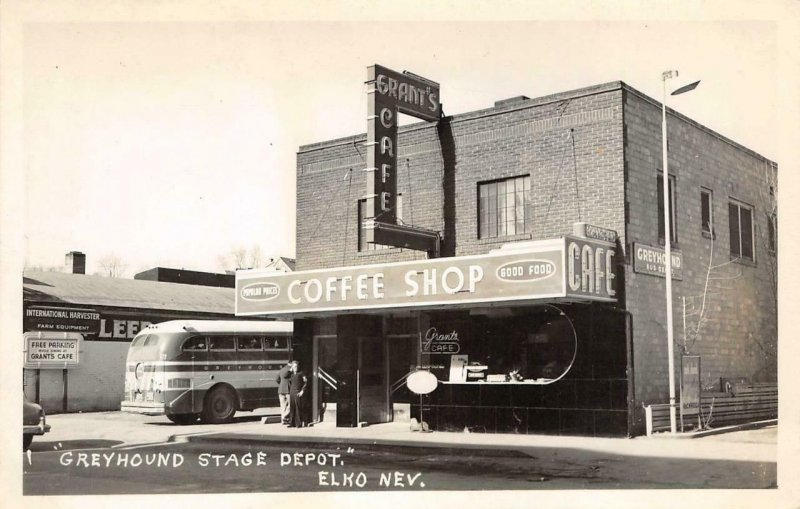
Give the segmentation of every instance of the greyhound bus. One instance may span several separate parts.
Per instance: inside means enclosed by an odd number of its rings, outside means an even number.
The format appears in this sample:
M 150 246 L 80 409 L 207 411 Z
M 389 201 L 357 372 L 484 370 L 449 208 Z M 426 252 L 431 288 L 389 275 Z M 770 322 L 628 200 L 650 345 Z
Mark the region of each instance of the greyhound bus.
M 151 415 L 164 415 L 176 424 L 191 424 L 199 419 L 208 423 L 230 422 L 237 410 L 250 411 L 256 408 L 278 405 L 276 377 L 279 369 L 291 359 L 292 322 L 278 321 L 222 321 L 176 320 L 150 325 L 139 332 L 132 341 L 127 354 L 125 378 L 125 395 L 121 405 L 122 411 Z

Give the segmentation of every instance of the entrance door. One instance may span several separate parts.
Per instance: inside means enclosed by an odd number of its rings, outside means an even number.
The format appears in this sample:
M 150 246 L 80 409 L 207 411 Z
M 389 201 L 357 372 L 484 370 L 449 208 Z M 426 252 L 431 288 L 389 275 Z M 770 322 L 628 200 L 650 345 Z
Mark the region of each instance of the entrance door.
M 389 386 L 388 382 L 389 370 L 385 337 L 358 337 L 358 392 L 359 422 L 374 423 L 390 422 L 391 416 L 389 409 Z
M 335 368 L 337 357 L 337 339 L 335 335 L 314 336 L 313 337 L 313 369 L 314 375 L 312 379 L 313 386 L 312 397 L 312 419 L 316 422 L 322 421 L 328 403 L 335 403 L 338 383 L 335 378 Z

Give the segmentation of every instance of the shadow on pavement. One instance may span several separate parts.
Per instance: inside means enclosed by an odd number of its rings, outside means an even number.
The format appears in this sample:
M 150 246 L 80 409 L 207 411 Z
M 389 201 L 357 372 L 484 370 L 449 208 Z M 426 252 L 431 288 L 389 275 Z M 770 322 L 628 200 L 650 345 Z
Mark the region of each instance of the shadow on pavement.
M 107 448 L 124 443 L 122 441 L 114 440 L 92 439 L 86 439 L 84 440 L 40 441 L 35 440 L 29 448 L 31 452 L 43 452 L 62 451 L 82 449 L 86 449 Z
M 242 416 L 236 416 L 230 424 L 245 423 L 258 422 L 266 417 L 268 423 L 276 423 L 280 422 L 280 415 L 246 415 Z M 142 423 L 148 426 L 184 427 L 189 426 L 194 426 L 204 424 L 208 424 L 198 420 L 196 422 L 188 424 L 176 424 L 170 421 L 164 421 L 150 422 Z

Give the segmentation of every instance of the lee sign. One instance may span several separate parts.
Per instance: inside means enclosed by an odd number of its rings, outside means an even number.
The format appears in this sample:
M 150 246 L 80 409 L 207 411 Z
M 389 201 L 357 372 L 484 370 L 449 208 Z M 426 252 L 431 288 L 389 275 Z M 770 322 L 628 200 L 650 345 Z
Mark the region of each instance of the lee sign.
M 236 314 L 240 316 L 302 313 L 309 314 L 326 311 L 363 310 L 386 308 L 427 308 L 451 304 L 458 305 L 550 299 L 575 300 L 616 301 L 616 266 L 614 245 L 601 241 L 567 237 L 558 239 L 530 242 L 484 255 L 305 271 L 292 273 L 267 273 L 256 270 L 236 272 Z

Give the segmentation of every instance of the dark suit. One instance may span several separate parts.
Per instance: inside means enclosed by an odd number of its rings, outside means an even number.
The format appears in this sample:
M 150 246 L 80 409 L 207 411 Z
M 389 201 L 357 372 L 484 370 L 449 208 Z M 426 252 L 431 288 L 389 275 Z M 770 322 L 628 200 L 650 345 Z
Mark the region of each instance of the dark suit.
M 308 395 L 307 393 L 308 379 L 302 370 L 292 374 L 290 382 L 290 396 L 291 406 L 289 420 L 289 425 L 293 427 L 303 427 L 307 424 L 306 409 L 305 401 Z

